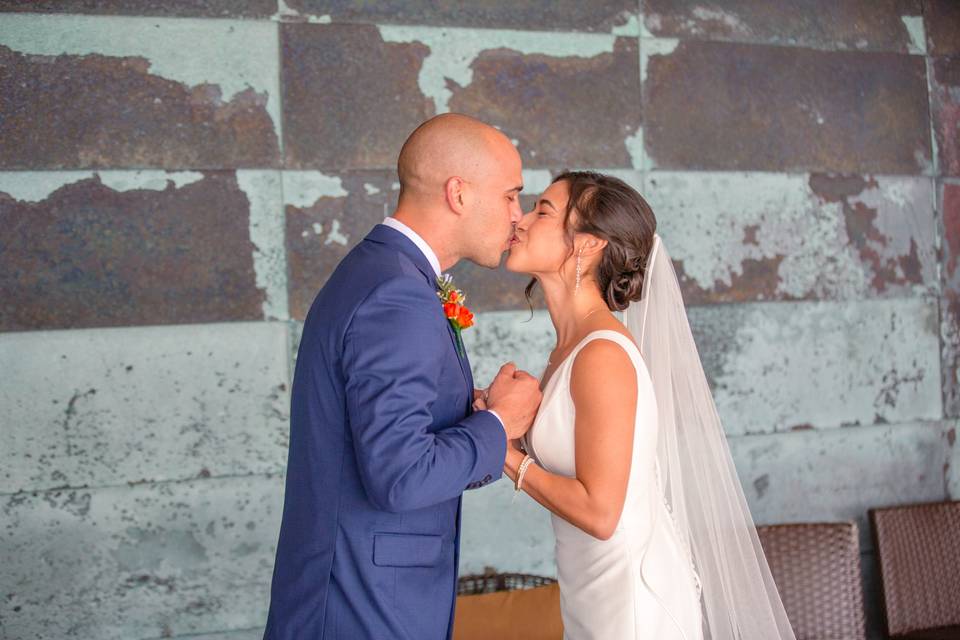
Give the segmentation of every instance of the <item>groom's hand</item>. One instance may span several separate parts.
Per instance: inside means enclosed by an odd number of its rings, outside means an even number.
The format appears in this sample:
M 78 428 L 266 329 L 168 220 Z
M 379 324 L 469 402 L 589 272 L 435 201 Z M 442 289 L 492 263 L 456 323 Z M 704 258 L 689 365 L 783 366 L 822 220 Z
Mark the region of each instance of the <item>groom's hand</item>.
M 524 435 L 532 424 L 537 412 L 542 396 L 537 379 L 526 372 L 518 369 L 513 362 L 503 365 L 489 388 L 486 404 L 488 409 L 496 411 L 503 421 L 508 440 L 517 439 Z

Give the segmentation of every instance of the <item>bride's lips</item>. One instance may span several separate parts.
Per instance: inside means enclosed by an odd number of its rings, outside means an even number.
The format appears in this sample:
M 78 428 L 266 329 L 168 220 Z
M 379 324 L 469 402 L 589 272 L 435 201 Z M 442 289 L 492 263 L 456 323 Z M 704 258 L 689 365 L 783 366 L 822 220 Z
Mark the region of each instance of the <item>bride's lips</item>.
M 513 248 L 512 247 L 520 242 L 519 238 L 515 235 L 510 238 L 509 243 L 509 247 Z

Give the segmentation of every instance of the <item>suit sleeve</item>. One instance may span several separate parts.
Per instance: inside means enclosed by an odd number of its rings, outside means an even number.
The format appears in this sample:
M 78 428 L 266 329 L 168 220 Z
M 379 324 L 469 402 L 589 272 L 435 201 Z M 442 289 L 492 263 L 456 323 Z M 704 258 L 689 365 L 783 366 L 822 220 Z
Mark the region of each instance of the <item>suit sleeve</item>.
M 506 448 L 506 437 L 500 420 L 488 411 L 475 412 L 456 424 L 430 432 L 432 419 L 429 408 L 438 396 L 440 385 L 460 383 L 440 380 L 441 363 L 449 338 L 436 295 L 424 282 L 400 276 L 379 285 L 358 308 L 346 332 L 343 354 L 347 410 L 362 482 L 371 501 L 381 509 L 398 512 L 422 508 L 457 497 L 465 490 L 501 477 Z

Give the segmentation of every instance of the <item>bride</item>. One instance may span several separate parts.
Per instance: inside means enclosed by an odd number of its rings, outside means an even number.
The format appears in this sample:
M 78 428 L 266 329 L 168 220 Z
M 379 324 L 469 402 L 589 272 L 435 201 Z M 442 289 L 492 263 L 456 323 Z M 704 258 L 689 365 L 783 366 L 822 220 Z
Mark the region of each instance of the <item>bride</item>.
M 652 209 L 636 191 L 617 178 L 589 172 L 570 172 L 559 175 L 517 226 L 505 268 L 532 275 L 526 294 L 539 282 L 558 338 L 540 382 L 543 398 L 536 420 L 523 440 L 510 443 L 504 470 L 514 485 L 551 511 L 565 638 L 607 640 L 641 638 L 700 640 L 794 638 L 757 538 L 691 334 L 672 263 L 659 238 Z M 623 311 L 623 323 L 612 312 Z

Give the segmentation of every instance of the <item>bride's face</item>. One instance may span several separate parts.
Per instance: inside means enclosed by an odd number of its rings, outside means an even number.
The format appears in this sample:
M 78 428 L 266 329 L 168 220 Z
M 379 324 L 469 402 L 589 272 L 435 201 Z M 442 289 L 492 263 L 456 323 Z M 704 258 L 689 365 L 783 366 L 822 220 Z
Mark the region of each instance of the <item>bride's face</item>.
M 552 184 L 540 197 L 532 211 L 525 213 L 516 227 L 515 234 L 510 244 L 509 253 L 504 265 L 508 271 L 532 274 L 543 273 L 557 273 L 571 254 L 564 228 L 563 220 L 569 198 L 569 187 L 565 180 Z M 571 216 L 571 224 L 576 214 L 574 211 Z

